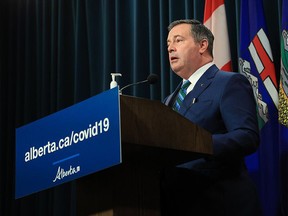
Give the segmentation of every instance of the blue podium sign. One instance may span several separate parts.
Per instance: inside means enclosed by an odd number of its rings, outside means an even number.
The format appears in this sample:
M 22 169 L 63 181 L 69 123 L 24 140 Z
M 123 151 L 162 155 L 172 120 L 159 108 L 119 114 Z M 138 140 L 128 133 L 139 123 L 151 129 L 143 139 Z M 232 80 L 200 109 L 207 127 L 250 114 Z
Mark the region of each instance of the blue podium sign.
M 36 121 L 16 129 L 16 198 L 22 197 L 81 177 L 121 163 L 120 108 L 118 88 L 114 88 L 91 98 L 48 116 Z

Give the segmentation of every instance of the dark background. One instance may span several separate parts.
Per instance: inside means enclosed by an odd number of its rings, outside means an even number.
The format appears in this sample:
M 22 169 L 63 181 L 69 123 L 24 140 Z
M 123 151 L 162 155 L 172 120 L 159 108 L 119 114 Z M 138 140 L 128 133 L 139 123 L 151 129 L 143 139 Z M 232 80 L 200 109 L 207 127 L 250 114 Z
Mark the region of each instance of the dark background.
M 1 0 L 0 5 L 0 93 L 1 97 L 0 116 L 0 215 L 6 216 L 15 215 L 75 215 L 75 186 L 75 182 L 68 183 L 18 200 L 14 199 L 15 167 L 15 132 L 16 128 L 81 101 L 109 89 L 111 79 L 110 72 L 117 72 L 122 73 L 122 77 L 117 80 L 121 87 L 127 84 L 146 79 L 151 72 L 159 75 L 160 80 L 156 85 L 131 87 L 125 90 L 126 94 L 158 100 L 163 100 L 178 84 L 179 78 L 170 71 L 166 47 L 167 27 L 170 22 L 177 19 L 194 18 L 203 21 L 204 5 L 204 0 L 70 0 Z M 280 33 L 281 1 L 264 0 L 264 11 L 277 75 L 279 81 L 280 55 Z M 240 0 L 225 0 L 232 59 L 234 71 L 238 71 L 239 27 Z M 288 206 L 280 202 L 279 197 L 265 197 L 266 202 L 271 200 L 273 206 L 280 209 L 274 215 L 281 215 L 280 211 L 281 207 L 283 216 Z M 267 187 L 274 187 L 275 182 L 271 182 Z

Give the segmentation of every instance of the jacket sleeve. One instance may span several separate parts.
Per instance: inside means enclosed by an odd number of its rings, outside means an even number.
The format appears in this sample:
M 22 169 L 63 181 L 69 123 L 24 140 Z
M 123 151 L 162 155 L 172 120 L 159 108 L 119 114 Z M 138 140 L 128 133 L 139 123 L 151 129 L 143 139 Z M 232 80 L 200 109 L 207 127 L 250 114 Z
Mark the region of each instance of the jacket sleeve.
M 254 97 L 252 88 L 247 78 L 240 74 L 237 74 L 230 79 L 224 90 L 220 100 L 220 111 L 222 119 L 226 127 L 227 132 L 222 134 L 212 134 L 214 156 L 223 159 L 234 159 L 242 157 L 250 154 L 256 151 L 259 144 L 259 138 L 258 123 L 256 109 L 256 103 Z

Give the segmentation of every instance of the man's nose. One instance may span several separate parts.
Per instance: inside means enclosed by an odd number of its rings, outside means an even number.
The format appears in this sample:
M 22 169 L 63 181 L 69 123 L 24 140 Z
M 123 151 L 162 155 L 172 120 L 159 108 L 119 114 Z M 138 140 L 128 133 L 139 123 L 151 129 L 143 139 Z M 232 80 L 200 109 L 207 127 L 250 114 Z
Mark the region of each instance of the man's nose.
M 167 49 L 168 49 L 168 53 L 174 52 L 175 51 L 175 47 L 171 44 L 170 44 Z

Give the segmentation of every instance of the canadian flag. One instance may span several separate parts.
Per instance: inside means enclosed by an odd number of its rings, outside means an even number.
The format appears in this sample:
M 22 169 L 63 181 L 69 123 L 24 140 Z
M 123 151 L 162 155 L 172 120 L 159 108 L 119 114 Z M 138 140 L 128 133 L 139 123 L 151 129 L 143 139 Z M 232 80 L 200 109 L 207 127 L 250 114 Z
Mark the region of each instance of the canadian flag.
M 206 0 L 205 5 L 204 16 L 204 20 L 203 22 L 205 26 L 211 30 L 214 35 L 214 49 L 213 47 L 214 63 L 221 69 L 227 71 L 232 71 L 232 67 L 230 51 L 230 47 L 228 35 L 226 15 L 224 0 Z

